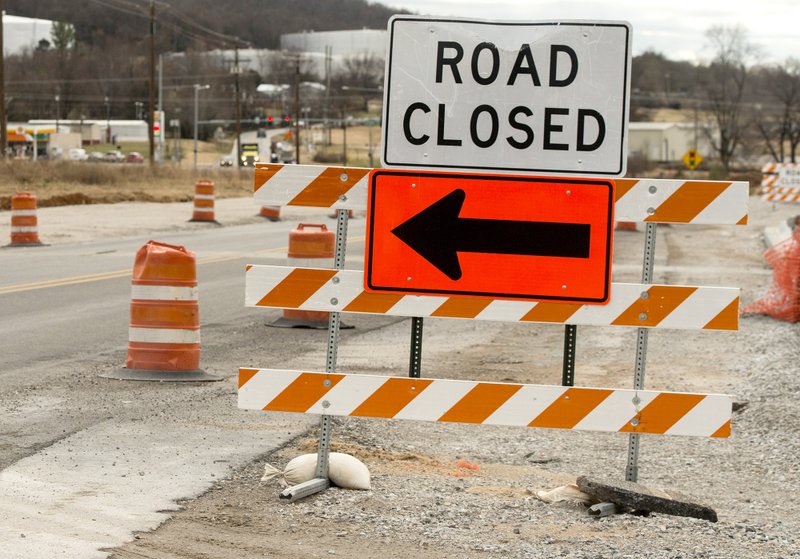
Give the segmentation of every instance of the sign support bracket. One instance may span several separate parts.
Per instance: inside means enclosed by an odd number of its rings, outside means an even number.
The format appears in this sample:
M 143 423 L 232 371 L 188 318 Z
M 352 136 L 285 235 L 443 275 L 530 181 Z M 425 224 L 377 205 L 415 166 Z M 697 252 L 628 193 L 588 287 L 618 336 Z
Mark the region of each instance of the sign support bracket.
M 423 317 L 412 317 L 410 352 L 409 375 L 410 378 L 420 378 L 421 372 L 422 346 L 423 330 Z
M 646 227 L 642 280 L 642 284 L 652 284 L 657 223 L 647 222 Z M 645 328 L 638 328 L 637 335 L 637 344 L 634 383 L 634 390 L 643 390 L 645 373 L 647 345 L 649 330 Z M 626 481 L 636 482 L 638 478 L 638 460 L 640 435 L 632 432 L 629 437 L 628 456 L 626 471 Z M 643 292 L 641 296 L 646 297 L 647 293 Z
M 562 375 L 562 386 L 574 386 L 575 359 L 577 332 L 577 325 L 566 324 L 565 328 L 564 349 Z
M 323 491 L 330 487 L 330 482 L 328 476 L 330 445 L 333 424 L 332 417 L 328 415 L 322 415 L 320 425 L 320 435 L 315 478 L 301 484 L 288 488 L 282 492 L 280 497 L 294 501 Z M 326 373 L 330 374 L 335 373 L 338 351 L 338 342 L 340 326 L 340 312 L 330 312 L 329 317 L 327 350 L 326 357 Z M 337 213 L 337 225 L 334 264 L 334 269 L 339 270 L 344 269 L 349 211 L 341 208 Z

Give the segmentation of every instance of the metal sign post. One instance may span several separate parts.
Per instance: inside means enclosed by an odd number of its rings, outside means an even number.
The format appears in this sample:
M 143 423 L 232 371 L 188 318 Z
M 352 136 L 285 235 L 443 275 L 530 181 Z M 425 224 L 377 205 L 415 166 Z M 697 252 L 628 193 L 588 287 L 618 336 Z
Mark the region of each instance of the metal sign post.
M 331 485 L 328 476 L 330 445 L 332 434 L 332 417 L 324 414 L 321 416 L 320 431 L 320 438 L 317 456 L 317 464 L 314 479 L 286 489 L 281 493 L 280 497 L 294 501 L 325 490 Z M 338 341 L 340 326 L 340 312 L 330 312 L 329 317 L 328 338 L 326 360 L 326 374 L 335 374 L 338 350 Z M 336 241 L 334 257 L 334 268 L 338 270 L 344 269 L 349 211 L 341 208 L 337 213 L 337 222 Z M 328 387 L 331 381 L 325 380 L 323 384 Z
M 657 223 L 649 222 L 646 226 L 642 279 L 642 284 L 652 284 Z M 645 328 L 637 328 L 637 341 L 634 390 L 644 390 L 644 382 L 647 345 L 649 330 Z M 626 471 L 626 481 L 637 482 L 638 476 L 639 434 L 632 432 L 629 436 L 628 461 Z M 648 296 L 648 292 L 644 292 L 640 295 L 645 300 Z M 647 320 L 647 315 L 640 319 Z M 634 417 L 633 422 L 638 420 Z

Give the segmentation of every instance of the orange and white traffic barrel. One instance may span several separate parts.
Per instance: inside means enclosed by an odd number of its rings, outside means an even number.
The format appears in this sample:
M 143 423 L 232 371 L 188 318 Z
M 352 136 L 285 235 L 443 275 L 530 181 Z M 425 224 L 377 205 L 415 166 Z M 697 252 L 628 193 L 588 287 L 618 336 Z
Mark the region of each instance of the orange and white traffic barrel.
M 11 201 L 11 227 L 10 244 L 7 246 L 42 246 L 38 234 L 37 205 L 37 199 L 35 194 L 27 192 L 21 192 L 12 196 Z
M 216 222 L 214 203 L 215 205 L 214 186 L 213 181 L 205 180 L 198 180 L 195 185 L 194 204 L 191 222 Z
M 289 239 L 287 264 L 291 267 L 318 268 L 334 268 L 335 233 L 328 230 L 325 224 L 308 224 L 300 223 L 295 230 L 290 231 Z M 328 327 L 330 312 L 284 309 L 282 317 L 273 322 L 270 326 L 285 327 L 315 328 L 322 329 Z M 340 324 L 340 328 L 346 327 Z
M 154 241 L 150 241 L 137 251 L 133 270 L 128 351 L 125 368 L 109 377 L 131 380 L 180 381 L 220 380 L 220 378 L 209 375 L 200 369 L 200 326 L 197 290 L 195 254 L 182 247 Z
M 280 221 L 280 206 L 261 206 L 259 213 L 259 216 L 263 217 L 271 221 Z

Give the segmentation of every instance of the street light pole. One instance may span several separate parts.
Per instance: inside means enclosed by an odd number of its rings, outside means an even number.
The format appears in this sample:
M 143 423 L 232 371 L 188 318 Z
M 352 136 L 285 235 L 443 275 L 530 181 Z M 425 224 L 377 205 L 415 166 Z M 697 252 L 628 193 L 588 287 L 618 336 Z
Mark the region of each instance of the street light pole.
M 111 142 L 110 116 L 110 107 L 108 95 L 104 97 L 104 102 L 106 110 L 107 123 L 106 138 L 106 143 L 110 144 Z
M 57 135 L 59 131 L 60 109 L 60 95 L 56 93 L 55 97 L 56 109 L 56 126 L 55 132 Z
M 194 151 L 193 169 L 197 170 L 198 140 L 198 105 L 199 91 L 202 90 L 209 89 L 211 85 L 205 84 L 207 85 L 194 84 L 194 118 L 193 153 Z

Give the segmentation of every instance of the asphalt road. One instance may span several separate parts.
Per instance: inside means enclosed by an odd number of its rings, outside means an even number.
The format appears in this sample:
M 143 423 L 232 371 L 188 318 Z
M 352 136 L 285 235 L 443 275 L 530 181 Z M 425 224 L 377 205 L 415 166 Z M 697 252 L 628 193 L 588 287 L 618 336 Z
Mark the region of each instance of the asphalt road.
M 45 556 L 106 557 L 101 550 L 129 540 L 132 531 L 153 529 L 166 518 L 164 511 L 174 510 L 180 500 L 195 497 L 232 470 L 314 426 L 312 418 L 274 414 L 245 414 L 236 408 L 235 376 L 237 366 L 269 366 L 269 356 L 324 353 L 323 332 L 274 330 L 265 325 L 280 312 L 244 308 L 244 266 L 248 263 L 285 264 L 288 234 L 295 224 L 288 221 L 163 234 L 157 240 L 185 246 L 197 254 L 202 346 L 201 367 L 223 380 L 211 383 L 146 383 L 105 379 L 103 375 L 124 366 L 129 316 L 131 270 L 135 253 L 150 237 L 101 240 L 87 243 L 0 250 L 0 503 L 0 536 L 4 557 L 41 557 Z M 352 220 L 349 229 L 349 267 L 358 266 L 363 247 L 363 220 Z

